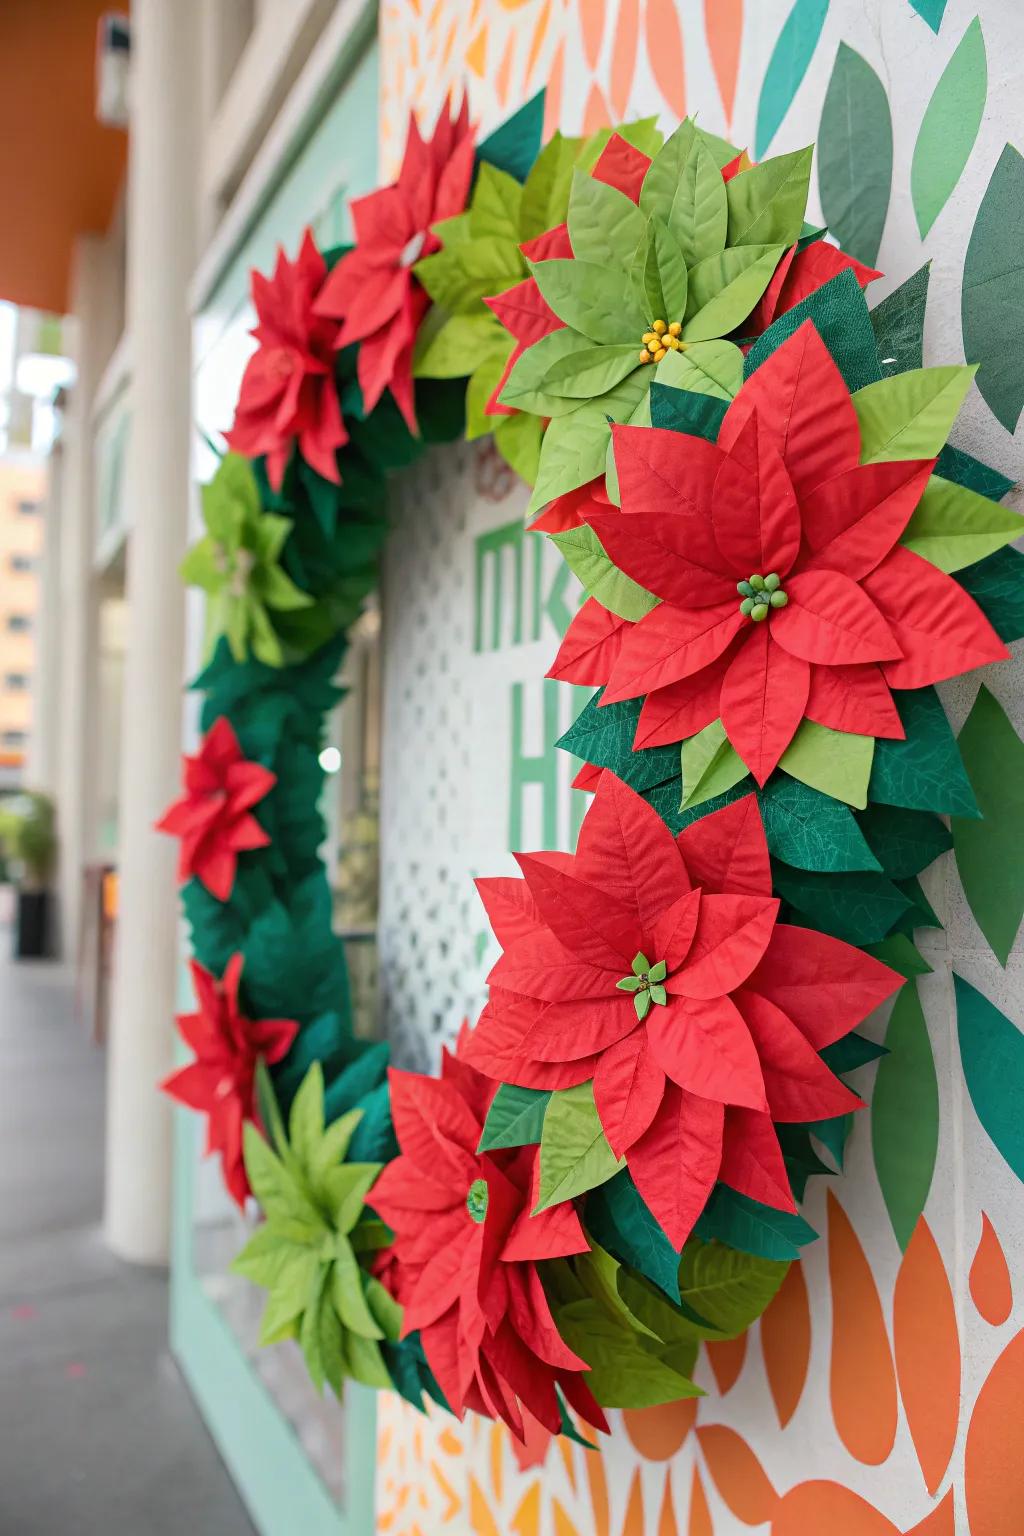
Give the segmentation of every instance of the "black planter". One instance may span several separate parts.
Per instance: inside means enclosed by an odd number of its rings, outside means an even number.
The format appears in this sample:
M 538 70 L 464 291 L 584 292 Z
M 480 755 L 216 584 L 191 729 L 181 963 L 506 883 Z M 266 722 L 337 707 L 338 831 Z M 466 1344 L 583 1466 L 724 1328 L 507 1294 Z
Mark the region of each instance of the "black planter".
M 15 934 L 15 957 L 19 959 L 47 958 L 50 953 L 52 896 L 48 890 L 36 891 L 19 891 L 17 899 L 17 914 Z

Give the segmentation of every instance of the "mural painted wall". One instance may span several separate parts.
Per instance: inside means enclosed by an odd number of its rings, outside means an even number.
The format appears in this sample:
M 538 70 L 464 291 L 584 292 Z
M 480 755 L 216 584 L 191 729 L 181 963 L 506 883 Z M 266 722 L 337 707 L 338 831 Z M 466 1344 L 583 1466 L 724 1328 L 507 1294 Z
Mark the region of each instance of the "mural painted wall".
M 1024 1036 L 982 1000 L 1024 1025 L 1024 951 L 1019 943 L 1002 970 L 971 917 L 946 858 L 925 875 L 926 892 L 946 931 L 921 946 L 931 971 L 918 980 L 920 1003 L 872 1025 L 893 1053 L 860 1073 L 873 1109 L 858 1117 L 842 1176 L 813 1182 L 805 1214 L 822 1235 L 748 1341 L 716 1347 L 700 1364 L 700 1403 L 615 1415 L 614 1433 L 598 1454 L 539 1435 L 524 1455 L 500 1426 L 416 1415 L 393 1399 L 381 1400 L 377 1529 L 393 1536 L 732 1536 L 747 1530 L 781 1536 L 1020 1536 L 1024 1513 Z M 818 141 L 816 206 L 848 251 L 886 271 L 872 302 L 915 273 L 928 285 L 925 363 L 971 361 L 981 365 L 955 440 L 1015 478 L 1021 477 L 1024 386 L 1024 8 L 1008 0 L 451 0 L 386 0 L 381 15 L 384 167 L 395 164 L 409 105 L 432 117 L 445 91 L 467 83 L 474 114 L 489 128 L 546 82 L 550 125 L 575 133 L 617 118 L 657 113 L 666 128 L 687 110 L 759 156 Z M 565 754 L 542 756 L 580 703 L 543 677 L 574 596 L 537 538 L 516 530 L 526 493 L 505 480 L 486 449 L 459 447 L 406 484 L 385 590 L 386 720 L 382 952 L 390 982 L 388 1023 L 405 1064 L 433 1065 L 439 1046 L 479 1004 L 489 954 L 469 875 L 509 871 L 509 847 L 568 846 L 581 813 Z M 1019 727 L 1024 723 L 1021 678 L 1011 663 L 994 670 L 990 684 Z M 955 729 L 964 721 L 977 686 L 972 681 L 943 695 Z M 415 869 L 404 853 L 413 824 L 420 844 Z

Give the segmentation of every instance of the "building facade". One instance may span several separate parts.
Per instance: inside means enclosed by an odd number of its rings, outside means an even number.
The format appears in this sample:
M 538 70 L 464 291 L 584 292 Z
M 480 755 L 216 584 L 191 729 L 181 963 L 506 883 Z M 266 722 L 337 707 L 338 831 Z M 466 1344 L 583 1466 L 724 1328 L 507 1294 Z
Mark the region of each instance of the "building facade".
M 993 962 L 944 862 L 932 868 L 926 894 L 947 925 L 922 985 L 938 1106 L 936 1166 L 924 1212 L 941 1264 L 921 1293 L 939 1312 L 951 1297 L 958 1351 L 954 1417 L 949 1468 L 937 1482 L 926 1472 L 893 1300 L 906 1269 L 874 1167 L 869 1125 L 854 1132 L 845 1179 L 813 1195 L 806 1215 L 822 1234 L 771 1325 L 701 1361 L 701 1404 L 620 1413 L 602 1454 L 563 1442 L 516 1452 L 504 1430 L 350 1392 L 343 1406 L 315 1396 L 290 1345 L 256 1350 L 257 1295 L 226 1271 L 246 1228 L 201 1157 L 199 1127 L 152 1092 L 174 1060 L 170 1018 L 185 987 L 171 847 L 150 829 L 177 789 L 179 748 L 196 742 L 195 704 L 182 691 L 206 656 L 202 604 L 175 577 L 198 520 L 195 486 L 211 476 L 252 346 L 249 269 L 270 270 L 278 244 L 293 253 L 307 224 L 327 246 L 350 236 L 348 202 L 394 174 L 410 110 L 431 122 L 447 94 L 467 90 L 473 116 L 487 132 L 543 86 L 548 126 L 573 133 L 646 114 L 669 126 L 688 111 L 758 157 L 811 143 L 837 93 L 858 125 L 863 216 L 877 222 L 878 298 L 931 262 L 925 361 L 963 361 L 960 300 L 966 246 L 1007 145 L 1021 146 L 1024 16 L 1004 0 L 871 0 L 747 0 L 381 0 L 134 0 L 129 180 L 109 230 L 78 235 L 73 268 L 78 378 L 68 400 L 42 574 L 6 568 L 0 616 L 0 741 L 28 727 L 14 627 L 38 579 L 47 593 L 47 679 L 60 710 L 34 725 L 37 782 L 57 791 L 62 837 L 61 899 L 69 954 L 88 925 L 88 870 L 116 864 L 121 892 L 109 1046 L 107 1238 L 125 1258 L 173 1264 L 172 1345 L 263 1536 L 431 1536 L 444 1532 L 559 1536 L 723 1536 L 770 1527 L 780 1498 L 814 1473 L 803 1530 L 954 1536 L 965 1524 L 975 1414 L 997 1363 L 1022 1326 L 1024 1243 L 1019 1181 L 976 1120 L 956 1052 L 950 966 L 1022 1019 L 1020 947 L 1004 971 Z M 479 1003 L 492 954 L 471 878 L 513 871 L 512 849 L 572 847 L 587 801 L 571 784 L 576 765 L 553 749 L 585 695 L 543 678 L 580 596 L 551 547 L 523 527 L 526 491 L 485 443 L 438 449 L 397 482 L 379 595 L 363 618 L 328 761 L 330 860 L 364 1030 L 388 1036 L 399 1064 L 429 1069 Z M 962 113 L 981 103 L 977 136 L 938 213 L 930 213 L 948 166 L 925 164 L 916 146 L 939 83 L 952 68 Z M 1010 401 L 1000 417 L 973 391 L 958 427 L 960 445 L 1018 480 L 1023 437 Z M 42 519 L 5 509 L 0 483 L 0 561 L 35 558 Z M 993 1233 L 1013 1300 L 1001 1316 L 980 1301 Z M 991 685 L 1021 727 L 1020 676 L 1006 664 Z M 958 726 L 974 694 L 973 683 L 945 696 Z M 894 1419 L 887 1447 L 870 1430 L 878 1401 Z M 972 1536 L 1013 1530 L 1007 1493 L 998 1519 Z M 1020 1417 L 1024 1386 L 1018 1379 L 1006 1410 Z M 861 217 L 839 199 L 830 216 Z

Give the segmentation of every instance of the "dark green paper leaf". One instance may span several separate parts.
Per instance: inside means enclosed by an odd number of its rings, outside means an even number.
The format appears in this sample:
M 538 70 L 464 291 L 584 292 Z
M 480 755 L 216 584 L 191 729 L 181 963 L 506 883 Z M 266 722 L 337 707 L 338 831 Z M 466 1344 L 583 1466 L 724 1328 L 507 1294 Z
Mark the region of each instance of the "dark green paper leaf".
M 1024 863 L 1019 856 L 1024 830 L 1024 744 L 995 697 L 983 684 L 959 738 L 960 750 L 976 796 L 983 820 L 953 819 L 952 828 L 957 867 L 971 911 L 1001 965 L 1005 966 L 1024 913 Z
M 867 265 L 875 265 L 888 210 L 892 178 L 893 146 L 891 113 L 885 87 L 869 63 L 844 42 L 840 42 L 822 111 L 818 135 L 818 174 L 820 198 L 826 224 L 843 249 Z
M 887 1055 L 879 1064 L 871 1101 L 872 1150 L 879 1182 L 900 1249 L 906 1249 L 927 1200 L 935 1168 L 939 1130 L 939 1100 L 936 1070 L 927 1029 L 915 983 L 908 983 L 897 996 L 886 1032 Z

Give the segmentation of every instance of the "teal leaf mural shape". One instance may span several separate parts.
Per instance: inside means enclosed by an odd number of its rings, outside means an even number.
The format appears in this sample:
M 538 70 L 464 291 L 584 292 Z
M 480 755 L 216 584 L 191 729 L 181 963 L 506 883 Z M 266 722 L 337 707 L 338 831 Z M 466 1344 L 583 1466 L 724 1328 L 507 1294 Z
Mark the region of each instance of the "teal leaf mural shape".
M 777 38 L 762 84 L 758 105 L 755 135 L 755 158 L 762 159 L 786 115 L 803 80 L 817 46 L 829 7 L 829 0 L 795 0 Z
M 886 89 L 870 64 L 853 49 L 841 41 L 825 97 L 818 135 L 818 173 L 820 200 L 827 226 L 844 250 L 866 264 L 875 265 L 887 214 L 892 183 L 893 141 L 891 115 Z
M 971 234 L 965 258 L 961 298 L 962 330 L 966 359 L 979 365 L 975 383 L 995 416 L 1008 431 L 1014 431 L 1024 405 L 1024 157 L 1009 143 L 1005 145 L 982 200 Z
M 909 981 L 897 996 L 890 1018 L 885 1039 L 888 1054 L 880 1060 L 871 1100 L 871 1132 L 873 1156 L 880 1186 L 898 1244 L 905 1251 L 927 1200 L 935 1168 L 939 1131 L 939 1099 L 937 1077 L 928 1031 L 915 983 Z
M 912 7 L 933 31 L 937 34 L 940 28 L 946 6 L 948 0 L 909 0 Z
M 1024 913 L 1024 872 L 1018 852 L 1024 833 L 1024 744 L 994 695 L 983 684 L 957 741 L 982 814 L 982 820 L 952 818 L 953 841 L 958 871 L 970 909 L 1000 964 L 1005 967 Z
M 936 85 L 923 117 L 914 148 L 911 173 L 912 200 L 921 237 L 925 238 L 959 181 L 975 142 L 985 106 L 987 91 L 987 59 L 979 17 L 975 17 L 968 27 Z
M 1024 1180 L 1024 1034 L 985 997 L 961 977 L 954 975 L 958 1033 L 963 1070 L 971 1100 L 982 1126 L 1018 1179 Z

